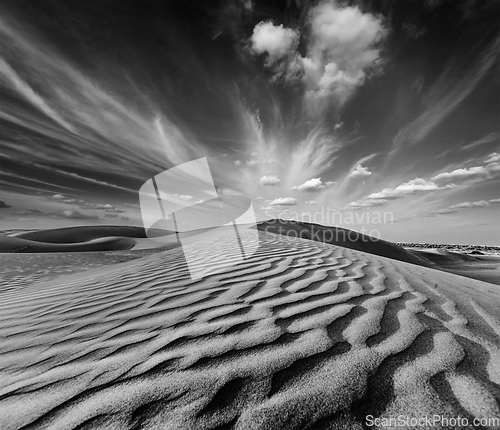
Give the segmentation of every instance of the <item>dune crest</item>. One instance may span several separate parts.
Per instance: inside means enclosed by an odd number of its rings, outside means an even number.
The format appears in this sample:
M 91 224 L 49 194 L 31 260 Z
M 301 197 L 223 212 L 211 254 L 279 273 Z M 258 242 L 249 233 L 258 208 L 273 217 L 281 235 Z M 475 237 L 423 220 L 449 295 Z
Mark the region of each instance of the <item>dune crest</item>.
M 49 243 L 78 243 L 85 242 L 106 237 L 118 237 L 141 238 L 147 237 L 144 227 L 103 225 L 95 225 L 93 226 L 79 226 L 51 229 L 47 229 L 16 233 L 15 236 L 18 238 L 40 242 Z M 164 235 L 172 233 L 165 230 L 154 230 L 151 234 L 157 233 L 159 235 Z
M 133 248 L 137 244 L 134 239 L 127 237 L 104 237 L 90 240 L 80 243 L 47 243 L 24 239 L 17 237 L 9 237 L 0 233 L 0 253 L 38 253 L 61 252 L 86 252 L 107 251 L 128 250 Z
M 131 429 L 300 429 L 363 428 L 367 416 L 381 417 L 434 415 L 500 418 L 500 291 L 494 285 L 338 246 L 260 232 L 261 245 L 254 257 L 196 282 L 191 280 L 180 248 L 55 282 L 36 282 L 24 288 L 0 293 L 0 427 L 4 429 L 79 429 L 102 428 Z

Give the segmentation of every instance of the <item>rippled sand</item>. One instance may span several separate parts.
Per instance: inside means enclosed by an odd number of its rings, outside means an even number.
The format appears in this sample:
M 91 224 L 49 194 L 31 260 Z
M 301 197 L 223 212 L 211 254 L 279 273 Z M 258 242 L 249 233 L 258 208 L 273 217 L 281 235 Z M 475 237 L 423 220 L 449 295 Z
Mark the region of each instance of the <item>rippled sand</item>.
M 0 428 L 5 429 L 227 429 L 306 429 L 363 428 L 367 414 L 376 417 L 416 416 L 438 414 L 453 417 L 500 417 L 500 288 L 495 285 L 343 247 L 262 233 L 258 252 L 247 260 L 195 282 L 190 279 L 180 247 L 130 261 L 32 283 L 0 293 Z M 227 247 L 235 258 L 240 250 Z

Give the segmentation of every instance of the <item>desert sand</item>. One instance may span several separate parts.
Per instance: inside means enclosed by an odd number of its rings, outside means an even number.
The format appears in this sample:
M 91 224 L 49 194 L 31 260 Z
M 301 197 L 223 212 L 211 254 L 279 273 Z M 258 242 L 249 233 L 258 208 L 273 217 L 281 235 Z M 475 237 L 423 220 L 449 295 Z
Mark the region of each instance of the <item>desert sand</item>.
M 435 269 L 423 259 L 414 264 L 403 260 L 411 258 L 405 250 L 369 243 L 363 251 L 364 242 L 343 246 L 260 231 L 260 247 L 253 257 L 197 281 L 191 281 L 180 246 L 121 261 L 112 261 L 82 273 L 59 273 L 48 280 L 16 278 L 16 288 L 0 289 L 0 429 L 26 429 L 350 429 L 366 429 L 366 416 L 383 418 L 440 414 L 446 417 L 500 418 L 500 286 Z M 239 250 L 221 237 L 218 246 L 236 260 Z M 393 253 L 392 259 L 372 252 Z M 208 249 L 200 244 L 200 259 Z M 88 258 L 106 253 L 85 253 Z

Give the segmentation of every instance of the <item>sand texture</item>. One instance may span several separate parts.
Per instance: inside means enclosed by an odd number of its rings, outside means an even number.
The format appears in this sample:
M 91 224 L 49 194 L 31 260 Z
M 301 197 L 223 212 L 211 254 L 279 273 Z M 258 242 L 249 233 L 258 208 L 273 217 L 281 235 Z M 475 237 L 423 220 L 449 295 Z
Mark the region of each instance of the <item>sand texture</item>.
M 91 271 L 63 275 L 0 292 L 0 429 L 23 429 L 240 429 L 362 429 L 367 415 L 376 417 L 417 416 L 437 414 L 453 417 L 500 417 L 500 289 L 496 285 L 340 246 L 261 232 L 258 252 L 245 261 L 195 282 L 191 280 L 180 247 L 125 262 L 107 265 Z M 240 249 L 228 245 L 223 249 L 236 259 Z M 200 256 L 205 249 L 200 243 Z

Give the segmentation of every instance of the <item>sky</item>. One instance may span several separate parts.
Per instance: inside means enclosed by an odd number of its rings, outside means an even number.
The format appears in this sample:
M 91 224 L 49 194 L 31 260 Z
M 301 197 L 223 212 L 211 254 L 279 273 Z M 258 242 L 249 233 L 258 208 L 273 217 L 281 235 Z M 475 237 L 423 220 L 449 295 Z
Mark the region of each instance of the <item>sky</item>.
M 0 2 L 0 229 L 31 229 L 93 224 L 143 225 L 138 191 L 152 177 L 181 164 L 207 157 L 218 195 L 244 195 L 251 199 L 257 219 L 284 218 L 341 226 L 393 241 L 500 245 L 500 62 L 500 4 L 497 0 L 271 1 L 92 1 L 66 2 L 17 0 Z M 173 188 L 171 198 L 197 203 L 195 196 Z

